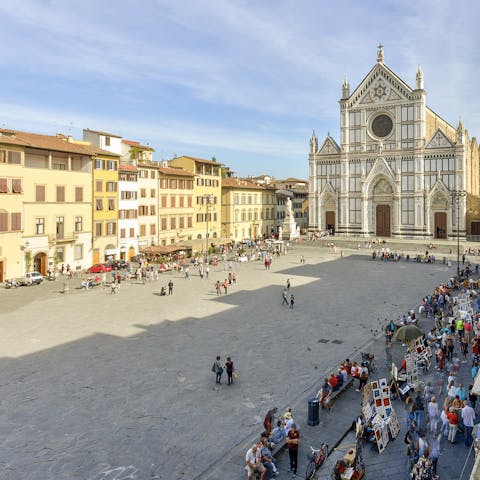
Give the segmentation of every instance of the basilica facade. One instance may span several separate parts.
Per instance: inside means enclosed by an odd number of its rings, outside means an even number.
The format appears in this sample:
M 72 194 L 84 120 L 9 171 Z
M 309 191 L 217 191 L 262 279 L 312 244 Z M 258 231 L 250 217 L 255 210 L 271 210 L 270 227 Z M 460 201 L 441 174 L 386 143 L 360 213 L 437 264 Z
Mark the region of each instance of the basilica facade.
M 476 138 L 471 140 L 461 121 L 455 128 L 427 106 L 423 74 L 420 68 L 416 71 L 416 85 L 413 89 L 385 64 L 383 46 L 378 46 L 377 62 L 356 89 L 351 94 L 348 80 L 343 81 L 340 103 L 340 138 L 338 143 L 329 134 L 320 144 L 314 132 L 309 140 L 309 230 L 332 229 L 335 233 L 348 236 L 443 239 L 480 235 L 479 166 L 479 152 Z

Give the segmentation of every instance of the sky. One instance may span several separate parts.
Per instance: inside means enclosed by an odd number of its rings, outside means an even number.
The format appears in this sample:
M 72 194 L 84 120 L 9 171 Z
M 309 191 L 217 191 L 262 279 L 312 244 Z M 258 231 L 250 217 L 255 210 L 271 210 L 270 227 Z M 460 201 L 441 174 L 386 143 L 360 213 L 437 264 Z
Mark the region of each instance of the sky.
M 460 117 L 471 136 L 480 136 L 480 97 L 477 90 L 480 73 L 479 1 L 421 0 L 414 2 L 387 0 L 344 0 L 338 3 L 325 0 L 142 0 L 0 0 L 0 127 L 46 134 L 65 133 L 81 139 L 83 128 L 105 131 L 154 147 L 156 161 L 182 155 L 212 158 L 230 167 L 239 176 L 267 174 L 280 178 L 307 178 L 309 137 L 314 129 L 321 143 L 328 133 L 339 141 L 339 103 L 343 78 L 349 79 L 352 92 L 375 64 L 378 43 L 384 44 L 385 63 L 413 88 L 418 65 L 423 68 L 428 105 L 454 126 Z

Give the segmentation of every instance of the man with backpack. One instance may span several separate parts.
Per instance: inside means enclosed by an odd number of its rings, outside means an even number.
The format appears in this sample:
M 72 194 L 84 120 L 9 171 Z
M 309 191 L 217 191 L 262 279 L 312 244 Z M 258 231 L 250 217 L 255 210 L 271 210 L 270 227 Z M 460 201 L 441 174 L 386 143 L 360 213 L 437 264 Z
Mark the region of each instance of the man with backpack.
M 222 357 L 218 356 L 217 356 L 215 361 L 212 366 L 212 372 L 216 374 L 216 384 L 221 384 L 221 377 L 223 373 L 223 367 L 220 361 Z

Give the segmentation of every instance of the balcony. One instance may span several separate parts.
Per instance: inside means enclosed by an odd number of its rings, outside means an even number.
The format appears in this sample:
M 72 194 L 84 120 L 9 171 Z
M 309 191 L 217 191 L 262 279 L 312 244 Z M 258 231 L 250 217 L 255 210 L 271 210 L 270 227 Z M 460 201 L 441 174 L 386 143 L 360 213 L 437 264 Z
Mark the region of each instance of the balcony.
M 50 245 L 62 244 L 67 243 L 73 243 L 77 240 L 78 236 L 78 233 L 74 232 L 62 232 L 64 233 L 50 234 L 48 236 L 48 240 Z

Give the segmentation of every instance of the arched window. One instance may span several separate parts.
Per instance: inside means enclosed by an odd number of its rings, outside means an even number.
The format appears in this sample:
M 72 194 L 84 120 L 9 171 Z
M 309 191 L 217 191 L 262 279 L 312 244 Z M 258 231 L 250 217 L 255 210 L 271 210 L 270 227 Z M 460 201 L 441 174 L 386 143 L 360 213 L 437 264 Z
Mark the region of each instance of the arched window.
M 198 234 L 197 237 L 197 239 L 202 239 L 202 235 L 200 234 Z

